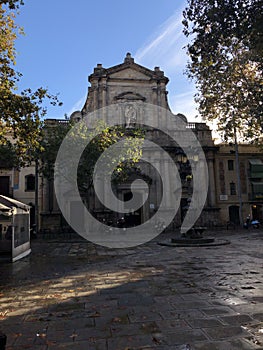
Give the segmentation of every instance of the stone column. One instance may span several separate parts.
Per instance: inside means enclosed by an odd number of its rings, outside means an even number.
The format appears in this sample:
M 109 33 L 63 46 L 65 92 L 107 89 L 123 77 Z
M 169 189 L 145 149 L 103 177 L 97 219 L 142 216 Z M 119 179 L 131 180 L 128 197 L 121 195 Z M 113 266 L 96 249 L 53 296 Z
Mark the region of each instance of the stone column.
M 156 105 L 157 105 L 157 88 L 158 87 L 154 86 L 152 88 L 152 103 Z
M 159 155 L 154 152 L 152 161 L 153 167 L 157 169 L 156 171 L 160 170 L 159 171 L 160 173 L 161 169 Z M 161 189 L 158 185 L 157 179 L 155 179 L 156 189 L 156 203 L 159 205 L 161 201 L 162 196 L 161 193 Z
M 107 103 L 106 98 L 107 87 L 106 83 L 103 83 L 102 88 L 102 107 L 106 107 Z
M 214 160 L 213 155 L 208 155 L 207 161 L 208 169 L 209 182 L 208 193 L 208 205 L 212 207 L 216 205 L 216 200 L 215 185 L 215 181 L 214 164 Z
M 161 106 L 161 88 L 158 82 L 157 87 L 157 105 L 160 106 Z
M 161 83 L 160 90 L 160 106 L 164 108 L 166 108 L 166 95 L 169 93 L 166 91 L 166 87 L 164 83 Z
M 46 178 L 44 178 L 43 181 L 43 192 L 42 190 L 43 196 L 43 212 L 47 212 L 48 210 L 48 198 L 49 200 L 48 193 L 48 182 Z
M 93 110 L 94 110 L 98 109 L 99 105 L 98 107 L 98 86 L 94 86 L 93 95 Z
M 106 109 L 105 107 L 107 106 L 107 87 L 106 80 L 104 79 L 101 86 L 102 102 L 102 106 L 100 107 L 103 107 L 103 115 L 102 115 L 104 123 L 105 122 L 107 122 L 107 118 Z
M 166 204 L 168 208 L 171 208 L 171 194 L 170 190 L 171 188 L 170 177 L 169 164 L 169 160 L 165 160 L 164 163 L 164 173 L 166 184 L 167 182 L 168 192 L 166 193 L 164 193 L 164 195 L 166 199 Z

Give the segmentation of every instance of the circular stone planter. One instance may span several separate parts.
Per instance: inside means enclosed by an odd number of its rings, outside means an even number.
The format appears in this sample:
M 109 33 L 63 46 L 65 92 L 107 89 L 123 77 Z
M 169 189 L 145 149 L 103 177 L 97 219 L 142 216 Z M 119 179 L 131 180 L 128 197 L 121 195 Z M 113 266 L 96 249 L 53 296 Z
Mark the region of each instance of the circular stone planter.
M 186 238 L 176 238 L 178 239 L 173 239 L 162 242 L 158 242 L 158 244 L 163 246 L 178 247 L 202 247 L 217 246 L 226 245 L 231 243 L 230 241 L 225 239 L 205 238 L 194 239 Z
M 216 240 L 213 238 L 185 238 L 181 237 L 183 238 L 177 238 L 171 239 L 171 243 L 186 244 L 203 244 L 212 243 Z

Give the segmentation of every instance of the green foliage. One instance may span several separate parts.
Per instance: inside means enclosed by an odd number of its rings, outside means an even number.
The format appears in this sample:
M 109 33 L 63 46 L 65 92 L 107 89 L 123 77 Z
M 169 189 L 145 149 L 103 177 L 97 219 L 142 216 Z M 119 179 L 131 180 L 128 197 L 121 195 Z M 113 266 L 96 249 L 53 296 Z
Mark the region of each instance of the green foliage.
M 69 131 L 73 125 L 69 121 L 62 124 L 57 121 L 53 124 L 44 124 L 43 129 L 42 142 L 41 140 L 39 156 L 40 160 L 40 172 L 43 176 L 49 180 L 53 180 L 54 176 L 54 167 L 58 151 L 61 144 L 66 135 Z
M 70 133 L 70 140 L 69 149 L 64 148 L 64 152 L 71 155 L 72 149 L 82 148 L 82 144 L 87 145 L 80 159 L 78 169 L 78 185 L 81 192 L 87 193 L 93 184 L 93 175 L 95 166 L 98 159 L 110 146 L 121 140 L 125 140 L 124 146 L 121 147 L 117 155 L 119 163 L 113 175 L 114 180 L 119 182 L 124 180 L 133 166 L 139 161 L 142 154 L 142 144 L 144 139 L 145 131 L 139 128 L 135 128 L 128 131 L 123 126 L 108 127 L 103 121 L 97 121 L 93 130 L 89 129 L 84 123 L 78 124 L 78 128 L 73 128 L 71 122 L 52 125 L 47 124 L 44 128 L 43 149 L 41 153 L 41 172 L 47 179 L 52 180 L 54 177 L 54 165 L 60 145 L 68 132 Z M 62 163 L 62 168 L 61 172 L 66 179 L 71 183 L 71 177 L 75 170 L 71 168 L 71 164 L 66 164 L 66 170 Z M 105 156 L 104 163 L 106 172 L 110 170 L 112 162 L 116 160 Z M 90 138 L 90 142 L 86 141 Z M 72 157 L 76 156 L 73 153 Z
M 13 167 L 17 167 L 18 163 L 18 158 L 17 158 L 15 150 L 12 144 L 10 143 L 8 143 L 4 145 L 0 145 L 0 168 L 3 169 L 12 169 Z
M 0 0 L 0 7 L 3 4 L 8 6 L 10 10 L 11 9 L 14 10 L 14 9 L 18 9 L 19 7 L 19 6 L 24 4 L 23 0 Z
M 210 0 L 206 1 L 196 0 L 188 0 L 188 6 L 184 12 L 184 34 L 192 39 L 187 49 L 190 60 L 187 67 L 187 75 L 196 81 L 198 92 L 195 99 L 199 104 L 199 111 L 205 120 L 212 121 L 217 120 L 218 130 L 222 132 L 226 140 L 233 139 L 235 129 L 243 140 L 255 140 L 262 142 L 263 111 L 262 94 L 263 79 L 262 70 L 263 66 L 262 57 L 262 0 Z
M 44 100 L 48 100 L 53 105 L 61 105 L 57 97 L 48 93 L 47 89 L 41 87 L 34 91 L 27 89 L 17 94 L 17 83 L 22 75 L 15 71 L 14 67 L 16 58 L 15 41 L 17 37 L 23 30 L 15 24 L 18 6 L 23 4 L 23 1 L 10 0 L 0 1 L 0 25 L 1 29 L 0 34 L 0 145 L 4 145 L 11 141 L 13 143 L 20 165 L 24 165 L 30 163 L 35 157 L 40 148 L 42 119 L 46 114 L 46 108 L 43 107 Z
M 103 154 L 104 172 L 111 174 L 111 165 L 117 161 L 118 165 L 115 169 L 112 175 L 113 182 L 124 182 L 128 177 L 129 173 L 136 163 L 138 163 L 142 155 L 142 146 L 145 134 L 144 130 L 140 128 L 136 128 L 127 130 L 123 126 L 107 127 L 107 125 L 102 122 L 98 122 L 97 127 L 91 131 L 91 135 L 95 135 L 92 140 L 85 149 L 80 160 L 78 172 L 78 180 L 79 188 L 85 193 L 93 184 L 93 174 L 96 163 L 101 154 L 112 145 L 120 141 L 124 141 L 124 144 L 120 147 L 114 159 L 110 156 Z M 98 132 L 102 129 L 102 132 Z

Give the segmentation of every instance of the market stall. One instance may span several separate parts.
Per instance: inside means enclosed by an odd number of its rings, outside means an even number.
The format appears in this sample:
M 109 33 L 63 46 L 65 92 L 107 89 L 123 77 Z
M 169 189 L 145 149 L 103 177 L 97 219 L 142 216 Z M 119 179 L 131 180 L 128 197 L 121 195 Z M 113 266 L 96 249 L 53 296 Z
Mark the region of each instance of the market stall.
M 18 260 L 26 256 L 31 253 L 30 244 L 30 206 L 11 198 L 1 195 L 0 196 L 0 256 L 2 259 L 9 260 L 13 262 Z

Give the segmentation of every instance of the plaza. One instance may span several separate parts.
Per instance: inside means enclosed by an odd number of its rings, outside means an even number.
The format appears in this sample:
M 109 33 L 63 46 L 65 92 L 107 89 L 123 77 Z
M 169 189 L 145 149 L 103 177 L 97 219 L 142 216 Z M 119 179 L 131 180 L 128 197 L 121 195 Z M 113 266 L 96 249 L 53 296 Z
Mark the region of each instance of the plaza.
M 46 350 L 68 349 L 81 350 L 125 350 L 129 349 L 190 350 L 222 350 L 263 349 L 263 277 L 262 266 L 263 258 L 261 245 L 263 237 L 262 229 L 235 231 L 219 230 L 205 235 L 229 240 L 231 244 L 215 247 L 182 247 L 178 248 L 163 246 L 157 244 L 173 237 L 176 233 L 163 233 L 147 244 L 127 249 L 110 249 L 95 245 L 78 237 L 67 239 L 38 239 L 33 241 L 31 255 L 15 263 L 8 263 L 0 265 L 1 287 L 0 293 L 1 313 L 1 331 L 8 336 L 6 350 L 19 350 L 23 349 Z

